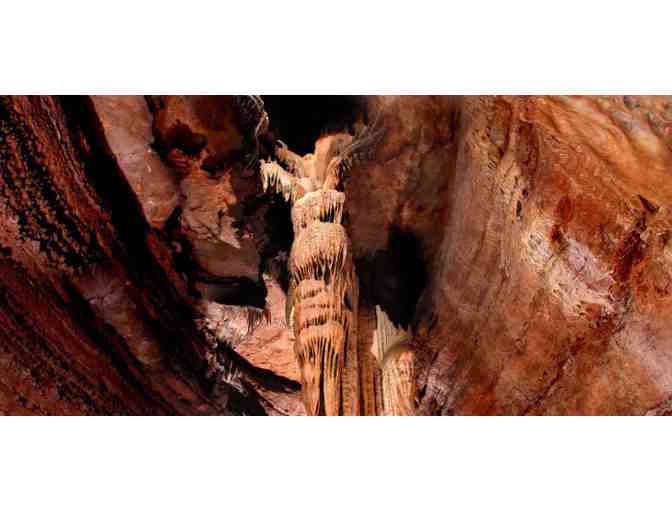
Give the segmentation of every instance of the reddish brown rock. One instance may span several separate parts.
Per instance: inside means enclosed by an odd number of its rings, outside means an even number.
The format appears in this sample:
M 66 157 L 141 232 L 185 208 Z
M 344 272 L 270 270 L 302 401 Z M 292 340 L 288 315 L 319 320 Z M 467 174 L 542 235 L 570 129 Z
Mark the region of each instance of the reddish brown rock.
M 294 354 L 293 343 L 285 317 L 286 294 L 272 276 L 264 274 L 264 280 L 268 293 L 266 300 L 268 315 L 237 347 L 238 352 L 256 366 L 273 372 L 284 377 L 298 382 L 300 380 L 298 368 Z
M 370 98 L 371 108 L 379 112 L 386 129 L 386 136 L 378 148 L 374 160 L 353 171 L 347 183 L 348 205 L 351 222 L 350 230 L 354 249 L 358 257 L 370 255 L 379 250 L 384 250 L 388 244 L 391 225 L 413 233 L 424 243 L 428 261 L 437 247 L 440 231 L 437 224 L 447 206 L 445 194 L 449 191 L 453 178 L 456 151 L 457 121 L 459 113 L 459 100 L 450 96 L 383 96 Z M 375 193 L 384 190 L 384 195 Z
M 181 181 L 182 202 L 182 213 L 180 219 L 182 232 L 193 248 L 192 252 L 194 260 L 204 272 L 215 278 L 238 277 L 245 277 L 256 281 L 258 278 L 260 259 L 256 244 L 250 231 L 239 225 L 243 219 L 242 202 L 245 197 L 237 194 L 232 183 L 233 177 L 230 172 L 218 179 L 214 179 L 205 171 L 195 170 Z M 248 197 L 256 188 L 252 187 L 247 192 Z
M 154 227 L 162 227 L 170 216 L 178 203 L 179 197 L 178 181 L 174 171 L 167 168 L 153 149 L 152 120 L 145 98 L 141 96 L 92 96 L 92 101 L 110 148 L 116 157 L 119 166 L 142 206 L 147 221 Z
M 360 290 L 358 366 L 364 414 L 381 414 L 381 374 L 370 351 L 378 304 L 395 324 L 410 327 L 417 379 L 417 412 L 428 414 L 670 414 L 672 395 L 672 338 L 670 334 L 672 263 L 671 239 L 672 99 L 665 97 L 404 97 L 369 97 L 370 121 L 378 110 L 387 132 L 370 162 L 356 166 L 346 184 L 345 225 L 353 245 Z M 248 156 L 266 150 L 239 121 L 232 98 L 167 96 L 151 98 L 1 98 L 0 112 L 0 412 L 7 414 L 302 414 L 297 368 L 285 318 L 286 298 L 283 272 L 291 237 L 289 213 L 264 195 Z M 330 137 L 323 135 L 306 164 L 325 165 Z M 340 135 L 347 140 L 355 131 L 346 125 Z
M 195 155 L 204 150 L 213 162 L 225 162 L 229 160 L 233 152 L 241 149 L 243 138 L 235 113 L 232 96 L 159 96 L 156 100 L 159 104 L 154 117 L 154 126 L 159 138 L 160 145 L 167 151 L 175 147 L 187 155 Z
M 0 374 L 0 384 L 4 389 L 0 411 L 12 414 L 108 414 L 225 413 L 227 399 L 211 399 L 200 386 L 197 363 L 189 353 L 206 346 L 181 309 L 177 293 L 166 281 L 159 264 L 150 255 L 141 222 L 123 223 L 125 218 L 143 215 L 120 171 L 96 143 L 95 136 L 88 137 L 81 128 L 90 121 L 85 112 L 93 113 L 90 104 L 43 97 L 0 98 L 0 154 L 2 158 L 0 216 L 0 243 L 3 247 L 1 270 L 0 342 L 4 367 Z M 180 356 L 171 340 L 176 336 L 183 340 Z M 110 209 L 114 199 L 124 203 L 122 211 Z
M 125 142 L 141 145 L 148 139 L 135 136 L 134 126 L 123 126 L 124 115 L 108 116 L 88 98 L 0 97 L 0 195 L 0 234 L 2 283 L 0 289 L 0 412 L 8 414 L 252 414 L 297 412 L 297 384 L 253 366 L 201 328 L 194 316 L 197 303 L 184 284 L 192 275 L 178 264 L 180 255 L 170 238 L 171 232 L 151 228 L 167 224 L 142 203 L 144 195 L 133 188 L 133 159 L 125 159 Z
M 670 303 L 667 285 L 670 267 L 666 257 L 671 217 L 665 207 L 672 190 L 668 175 L 672 158 L 664 118 L 671 102 L 666 98 L 574 97 L 486 98 L 463 99 L 453 188 L 447 199 L 441 248 L 432 268 L 429 286 L 418 310 L 420 321 L 416 345 L 422 356 L 421 410 L 426 413 L 455 414 L 643 414 L 666 404 L 672 390 L 668 312 Z

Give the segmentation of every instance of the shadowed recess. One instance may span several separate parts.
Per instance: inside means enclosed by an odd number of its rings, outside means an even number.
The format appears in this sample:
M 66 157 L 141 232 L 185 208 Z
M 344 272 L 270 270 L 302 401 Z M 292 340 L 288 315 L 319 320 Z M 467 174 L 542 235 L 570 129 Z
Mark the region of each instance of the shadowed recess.
M 379 305 L 384 310 L 395 325 L 407 328 L 413 319 L 416 305 L 425 286 L 426 278 L 426 273 L 421 253 L 420 241 L 411 233 L 394 227 L 390 231 L 388 244 L 385 250 L 379 250 L 370 258 L 357 261 L 357 270 L 360 277 L 360 291 L 364 299 L 373 305 Z
M 315 142 L 322 134 L 338 132 L 351 132 L 352 125 L 359 120 L 366 120 L 366 104 L 364 96 L 327 96 L 313 95 L 307 96 L 294 95 L 290 96 L 262 96 L 270 121 L 270 129 L 276 137 L 285 142 L 289 148 L 298 154 L 305 154 L 313 151 Z

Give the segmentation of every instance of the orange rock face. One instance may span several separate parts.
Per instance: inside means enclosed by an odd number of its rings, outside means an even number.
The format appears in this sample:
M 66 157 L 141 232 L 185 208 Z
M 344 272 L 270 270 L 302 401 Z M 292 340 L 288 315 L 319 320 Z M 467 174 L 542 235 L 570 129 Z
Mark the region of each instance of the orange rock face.
M 418 239 L 428 278 L 413 314 L 419 380 L 417 396 L 420 414 L 636 414 L 669 412 L 672 377 L 668 359 L 671 345 L 668 329 L 670 264 L 668 258 L 671 151 L 672 99 L 667 97 L 389 97 L 370 100 L 382 108 L 387 126 L 394 126 L 373 164 L 351 178 L 347 190 L 351 206 L 349 233 L 362 260 L 389 246 L 391 232 L 398 228 Z M 368 286 L 399 295 L 399 285 L 379 278 Z
M 287 322 L 288 261 L 294 236 L 290 209 L 281 197 L 263 193 L 257 160 L 273 154 L 275 137 L 316 149 L 284 164 L 327 168 L 332 140 L 349 140 L 360 123 L 378 116 L 387 130 L 370 161 L 354 166 L 340 190 L 347 197 L 338 213 L 350 243 L 359 289 L 357 359 L 361 414 L 384 413 L 383 373 L 373 353 L 377 306 L 407 335 L 395 380 L 403 380 L 404 414 L 672 414 L 672 214 L 672 97 L 383 96 L 342 103 L 346 109 L 367 108 L 368 112 L 337 112 L 347 122 L 326 132 L 316 125 L 301 128 L 311 115 L 280 119 L 267 107 L 268 120 L 252 109 L 241 114 L 236 97 L 140 96 L 88 98 L 0 97 L 0 412 L 6 414 L 304 414 L 298 367 Z M 299 227 L 311 219 L 294 214 Z
M 421 410 L 426 413 L 455 414 L 641 414 L 663 410 L 672 390 L 668 312 L 670 306 L 669 213 L 671 153 L 669 122 L 672 105 L 669 98 L 579 97 L 487 98 L 465 98 L 461 104 L 456 157 L 451 190 L 445 199 L 440 248 L 432 263 L 428 286 L 418 308 L 416 346 L 421 357 Z

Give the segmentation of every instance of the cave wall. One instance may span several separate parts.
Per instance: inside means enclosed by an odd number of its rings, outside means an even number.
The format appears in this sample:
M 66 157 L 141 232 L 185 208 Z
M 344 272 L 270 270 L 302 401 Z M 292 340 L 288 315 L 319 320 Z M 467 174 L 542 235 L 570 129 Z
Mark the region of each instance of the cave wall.
M 669 215 L 672 102 L 669 97 L 606 96 L 602 97 L 438 97 L 386 96 L 369 99 L 381 112 L 390 131 L 374 160 L 349 180 L 349 231 L 358 254 L 366 309 L 360 316 L 371 316 L 371 306 L 389 299 L 388 308 L 411 308 L 417 357 L 419 414 L 652 414 L 669 412 L 670 384 L 668 317 L 669 297 Z M 400 250 L 394 240 L 399 231 L 414 240 L 420 257 L 414 265 L 399 263 Z M 423 279 L 414 269 L 422 262 L 425 276 L 419 301 L 402 304 L 410 282 Z
M 142 226 L 142 214 L 123 180 L 106 158 L 99 158 L 99 148 L 91 145 L 80 128 L 85 105 L 46 97 L 5 97 L 0 100 L 0 153 L 2 173 L 0 212 L 1 277 L 0 331 L 2 356 L 0 409 L 7 414 L 132 414 L 225 412 L 226 402 L 211 401 L 199 387 L 196 374 L 182 361 L 188 355 L 178 355 L 172 340 L 178 336 L 198 347 L 193 328 L 160 264 L 151 256 L 154 235 Z M 123 204 L 125 220 L 111 211 L 112 202 Z
M 241 203 L 256 190 L 256 180 L 219 163 L 213 172 L 211 155 L 219 156 L 232 137 L 216 135 L 223 130 L 235 131 L 238 124 L 216 125 L 199 141 L 201 149 L 182 151 L 199 132 L 160 144 L 161 128 L 169 129 L 194 110 L 180 102 L 164 97 L 159 107 L 141 97 L 125 96 L 56 98 L 11 96 L 0 98 L 0 204 L 1 328 L 0 413 L 12 414 L 300 414 L 297 383 L 236 352 L 230 335 L 220 338 L 210 320 L 201 283 L 214 284 L 234 295 L 242 279 L 260 279 L 259 250 L 250 244 L 250 232 L 235 225 L 247 212 Z M 229 261 L 236 269 L 233 278 L 224 277 L 188 253 L 202 239 L 206 247 L 230 246 Z M 253 310 L 246 302 L 234 304 L 227 332 L 242 328 L 247 338 Z M 176 121 L 154 124 L 158 115 L 147 108 L 171 108 Z M 252 208 L 253 224 L 263 230 L 263 210 Z M 184 210 L 194 210 L 193 221 L 180 222 Z M 226 161 L 244 168 L 240 152 Z M 244 324 L 238 327 L 235 318 L 243 314 Z M 185 195 L 183 180 L 192 179 Z M 178 154 L 171 142 L 182 148 Z M 208 210 L 208 199 L 216 204 Z
M 2 414 L 304 414 L 292 342 L 286 327 L 287 258 L 293 235 L 287 205 L 262 192 L 254 157 L 265 157 L 278 138 L 303 155 L 325 134 L 349 133 L 378 116 L 387 131 L 371 160 L 356 167 L 345 183 L 347 202 L 343 223 L 351 240 L 360 287 L 359 367 L 364 395 L 361 412 L 380 415 L 379 370 L 371 352 L 376 304 L 382 307 L 396 325 L 410 328 L 418 378 L 416 400 L 418 414 L 666 414 L 672 410 L 671 340 L 669 333 L 671 264 L 669 200 L 672 196 L 672 101 L 669 97 L 443 96 L 383 96 L 319 99 L 268 97 L 268 131 L 241 118 L 232 96 L 117 96 L 56 98 L 11 96 L 0 99 L 0 408 Z
M 468 97 L 461 105 L 454 183 L 443 219 L 443 240 L 431 270 L 432 278 L 419 310 L 416 344 L 419 354 L 421 413 L 434 414 L 638 414 L 666 412 L 672 388 L 670 314 L 669 200 L 672 187 L 670 183 L 672 102 L 666 97 Z

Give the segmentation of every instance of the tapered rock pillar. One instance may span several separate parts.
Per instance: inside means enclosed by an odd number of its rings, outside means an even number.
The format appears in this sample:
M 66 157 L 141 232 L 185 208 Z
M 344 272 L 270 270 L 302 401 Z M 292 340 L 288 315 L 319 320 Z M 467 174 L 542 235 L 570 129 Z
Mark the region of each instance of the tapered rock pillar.
M 359 351 L 357 330 L 358 314 L 358 280 L 355 273 L 350 242 L 345 229 L 341 224 L 346 196 L 341 190 L 344 180 L 353 167 L 370 158 L 374 148 L 386 131 L 374 121 L 374 126 L 365 128 L 354 137 L 345 134 L 324 136 L 317 142 L 315 155 L 298 156 L 283 145 L 274 153 L 287 169 L 274 162 L 261 162 L 261 176 L 264 190 L 270 189 L 281 194 L 292 206 L 292 218 L 294 238 L 289 261 L 290 284 L 287 311 L 288 325 L 295 338 L 295 351 L 301 375 L 302 391 L 307 415 L 361 415 Z
M 416 382 L 414 352 L 409 348 L 410 333 L 405 329 L 395 326 L 384 311 L 376 305 L 377 328 L 374 334 L 374 354 L 378 360 L 382 373 L 382 390 L 384 414 L 388 416 L 407 416 L 415 414 L 415 394 Z
M 356 313 L 358 301 L 358 289 L 346 232 L 340 224 L 320 220 L 334 218 L 334 214 L 329 213 L 327 217 L 317 217 L 309 221 L 304 229 L 295 223 L 296 235 L 290 257 L 290 291 L 293 305 L 292 326 L 295 338 L 295 350 L 302 377 L 303 395 L 307 413 L 313 415 L 358 414 L 358 383 L 349 376 L 352 368 L 356 379 L 356 356 Z M 293 206 L 295 211 L 304 207 L 316 208 L 320 200 L 313 195 L 342 194 L 320 190 L 312 193 L 301 199 Z M 302 212 L 294 216 L 304 218 L 311 215 Z M 346 358 L 348 363 L 346 376 Z
M 292 219 L 295 236 L 289 260 L 290 285 L 288 303 L 288 324 L 295 338 L 295 352 L 301 376 L 303 398 L 307 415 L 355 415 L 360 413 L 357 356 L 357 332 L 358 284 L 354 269 L 348 236 L 341 223 L 345 198 L 342 192 L 320 187 L 320 179 L 300 166 L 295 167 L 295 174 L 288 172 L 275 163 L 263 163 L 261 172 L 265 189 L 272 188 L 292 203 Z

